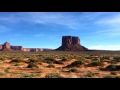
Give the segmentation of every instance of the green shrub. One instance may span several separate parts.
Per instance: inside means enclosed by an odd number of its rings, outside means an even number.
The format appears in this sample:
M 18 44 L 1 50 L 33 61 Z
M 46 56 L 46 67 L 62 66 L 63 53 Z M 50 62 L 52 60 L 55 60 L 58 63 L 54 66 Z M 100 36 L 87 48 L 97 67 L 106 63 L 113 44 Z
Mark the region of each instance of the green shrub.
M 55 64 L 63 64 L 63 62 L 61 61 L 54 61 Z
M 114 60 L 118 62 L 120 62 L 120 57 L 114 57 Z
M 30 62 L 27 67 L 30 68 L 34 68 L 32 67 L 38 68 L 38 67 L 35 63 L 31 62 Z
M 64 78 L 58 73 L 50 73 L 46 75 L 45 78 Z
M 89 77 L 91 77 L 95 76 L 95 73 L 91 72 L 89 72 L 84 76 Z
M 78 61 L 75 61 L 69 65 L 65 66 L 68 67 L 77 67 L 85 63 L 83 62 L 85 61 L 76 60 Z
M 52 64 L 50 64 L 46 67 L 50 68 L 54 68 L 56 67 Z
M 109 65 L 103 70 L 107 70 L 114 71 L 120 70 L 120 65 L 116 65 L 112 64 L 113 65 Z
M 75 68 L 72 68 L 68 71 L 73 72 L 77 72 L 79 71 Z
M 94 61 L 89 65 L 92 66 L 103 66 L 104 65 L 103 62 L 98 61 Z
M 108 76 L 104 76 L 103 78 L 120 78 L 120 76 L 110 75 L 106 75 Z
M 66 60 L 68 59 L 64 58 L 60 61 L 68 61 Z
M 0 57 L 0 61 L 1 60 L 3 61 L 7 59 L 4 57 Z
M 20 63 L 18 62 L 22 62 L 24 61 L 20 58 L 17 58 L 13 60 L 10 62 L 15 62 Z

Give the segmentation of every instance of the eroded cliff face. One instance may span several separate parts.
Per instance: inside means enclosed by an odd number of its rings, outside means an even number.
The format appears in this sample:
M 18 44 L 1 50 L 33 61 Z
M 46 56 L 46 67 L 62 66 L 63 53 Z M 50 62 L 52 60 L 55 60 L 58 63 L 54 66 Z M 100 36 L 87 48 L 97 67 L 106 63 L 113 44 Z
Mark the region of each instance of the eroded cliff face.
M 2 51 L 11 51 L 11 48 L 10 43 L 6 42 L 2 45 Z
M 61 46 L 55 50 L 60 51 L 86 51 L 89 50 L 85 47 L 81 45 L 80 46 L 80 41 L 79 37 L 69 36 L 63 36 L 62 39 L 62 46 Z
M 11 49 L 14 50 L 22 50 L 24 48 L 21 46 L 11 46 Z

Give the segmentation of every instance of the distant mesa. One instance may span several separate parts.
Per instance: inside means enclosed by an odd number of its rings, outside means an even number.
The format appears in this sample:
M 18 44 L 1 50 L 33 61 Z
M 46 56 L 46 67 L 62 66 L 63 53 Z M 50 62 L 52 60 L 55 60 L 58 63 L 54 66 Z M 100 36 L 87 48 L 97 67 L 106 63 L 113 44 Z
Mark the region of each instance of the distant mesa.
M 30 52 L 34 52 L 47 51 L 51 51 L 53 49 L 49 49 L 37 48 L 24 48 L 21 46 L 11 46 L 10 43 L 6 42 L 5 43 L 0 45 L 0 51 L 23 51 Z
M 58 48 L 53 50 L 56 51 L 88 51 L 88 49 L 80 44 L 80 40 L 79 37 L 71 36 L 63 36 L 62 39 L 62 45 Z M 11 43 L 5 42 L 4 44 L 0 44 L 0 51 L 19 51 L 34 52 L 48 51 L 52 51 L 53 49 L 38 48 L 24 48 L 21 46 L 13 46 L 9 44 Z
M 60 51 L 87 51 L 89 50 L 85 47 L 81 45 L 80 46 L 80 41 L 79 37 L 71 36 L 63 36 L 62 39 L 62 46 L 61 46 L 55 50 Z

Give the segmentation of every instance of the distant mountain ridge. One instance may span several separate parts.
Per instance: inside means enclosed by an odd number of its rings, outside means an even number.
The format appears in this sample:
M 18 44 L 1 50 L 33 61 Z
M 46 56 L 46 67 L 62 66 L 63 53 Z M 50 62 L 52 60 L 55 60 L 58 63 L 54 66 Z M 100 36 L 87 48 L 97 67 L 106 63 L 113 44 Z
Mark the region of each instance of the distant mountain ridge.
M 54 50 L 53 49 L 49 49 L 45 48 L 47 49 L 43 48 L 24 48 L 21 46 L 11 46 L 9 42 L 5 42 L 5 43 L 0 45 L 0 51 L 22 51 L 35 52 L 48 51 Z

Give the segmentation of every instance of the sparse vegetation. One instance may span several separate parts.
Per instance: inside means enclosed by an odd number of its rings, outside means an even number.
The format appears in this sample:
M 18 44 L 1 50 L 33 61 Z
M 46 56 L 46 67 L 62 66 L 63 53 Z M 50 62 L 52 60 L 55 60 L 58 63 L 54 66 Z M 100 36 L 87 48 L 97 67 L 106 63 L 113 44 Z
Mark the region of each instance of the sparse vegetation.
M 50 73 L 46 75 L 45 78 L 64 78 L 58 73 Z
M 103 66 L 104 65 L 103 62 L 98 61 L 94 61 L 88 65 L 93 66 Z
M 18 62 L 22 62 L 24 61 L 20 58 L 17 58 L 13 60 L 10 62 L 15 62 L 20 63 Z
M 75 68 L 72 68 L 68 71 L 73 72 L 77 72 L 79 71 Z
M 50 64 L 46 67 L 50 68 L 54 68 L 56 67 L 52 64 Z
M 35 63 L 31 62 L 30 62 L 27 67 L 28 68 L 35 68 L 33 67 L 38 68 L 38 67 Z
M 82 52 L 60 52 L 52 51 L 50 52 L 0 52 L 0 70 L 1 70 L 0 74 L 0 78 L 4 78 L 8 77 L 10 78 L 14 77 L 21 78 L 63 78 L 63 76 L 66 77 L 79 77 L 80 74 L 80 78 L 92 78 L 96 77 L 109 78 L 119 78 L 120 70 L 120 52 L 104 52 L 100 51 Z M 43 71 L 39 73 L 35 73 L 40 71 L 42 70 Z M 94 73 L 96 72 L 99 72 L 99 74 Z M 57 73 L 54 73 L 55 72 Z
M 111 64 L 113 65 L 109 65 L 103 70 L 115 71 L 120 70 L 120 65 Z
M 78 67 L 83 64 L 84 64 L 84 61 L 76 60 L 78 61 L 75 61 L 69 65 L 65 67 Z

